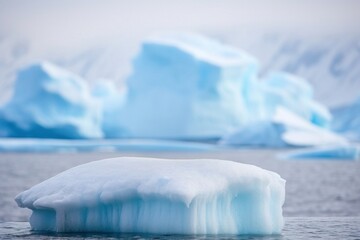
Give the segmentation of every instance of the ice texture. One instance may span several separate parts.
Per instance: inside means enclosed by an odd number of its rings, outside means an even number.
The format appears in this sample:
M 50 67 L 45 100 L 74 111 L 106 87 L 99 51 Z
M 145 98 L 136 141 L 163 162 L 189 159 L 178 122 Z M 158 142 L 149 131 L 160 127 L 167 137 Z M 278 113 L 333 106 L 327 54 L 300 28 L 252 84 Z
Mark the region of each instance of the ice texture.
M 135 137 L 174 138 L 207 138 L 218 137 L 234 129 L 243 123 L 249 120 L 250 114 L 248 93 L 250 85 L 257 73 L 258 64 L 256 59 L 243 51 L 229 47 L 202 36 L 191 34 L 159 34 L 144 41 L 140 52 L 133 64 L 133 72 L 128 81 L 128 97 L 124 109 L 125 115 L 122 123 L 130 136 Z
M 268 121 L 256 122 L 246 125 L 242 127 L 230 134 L 223 136 L 219 143 L 224 145 L 239 146 L 258 146 L 275 147 L 298 146 L 298 147 L 305 146 L 317 146 L 333 144 L 346 144 L 347 140 L 341 136 L 325 128 L 316 125 L 312 123 L 283 107 L 277 107 L 277 108 L 272 119 Z
M 79 77 L 67 71 L 47 62 L 43 62 L 31 65 L 20 71 L 17 76 L 13 97 L 7 104 L 0 109 L 0 125 L 3 130 L 0 131 L 1 136 L 10 137 L 65 138 L 98 138 L 102 137 L 100 108 L 95 100 L 92 97 L 88 88 L 84 81 Z
M 332 129 L 337 132 L 344 135 L 345 136 L 350 140 L 360 142 L 360 97 L 354 101 L 348 104 L 341 106 L 332 109 L 332 113 L 334 117 L 334 119 L 332 123 Z
M 283 226 L 282 206 L 284 202 L 285 192 L 285 181 L 277 174 L 255 166 L 228 161 L 207 159 L 185 160 L 122 157 L 97 161 L 78 166 L 61 173 L 21 193 L 16 197 L 16 201 L 20 207 L 30 208 L 33 212 L 30 219 L 31 229 L 61 232 L 132 232 L 170 234 L 279 234 Z
M 335 145 L 316 147 L 301 149 L 302 150 L 291 151 L 285 154 L 282 154 L 280 157 L 284 159 L 326 159 L 355 160 L 360 159 L 360 147 L 355 145 L 346 144 L 344 145 Z

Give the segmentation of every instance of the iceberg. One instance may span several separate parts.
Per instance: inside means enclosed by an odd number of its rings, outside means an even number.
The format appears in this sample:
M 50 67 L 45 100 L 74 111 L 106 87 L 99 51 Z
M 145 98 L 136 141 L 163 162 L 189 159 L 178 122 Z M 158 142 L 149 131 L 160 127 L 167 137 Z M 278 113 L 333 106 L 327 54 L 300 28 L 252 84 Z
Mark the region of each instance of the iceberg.
M 126 131 L 122 127 L 120 123 L 119 124 L 122 114 L 127 114 L 122 112 L 123 105 L 125 100 L 126 94 L 124 90 L 122 91 L 118 90 L 114 83 L 108 80 L 103 80 L 96 82 L 92 89 L 92 94 L 96 100 L 100 101 L 100 107 L 102 115 L 102 125 L 101 127 L 104 134 L 104 138 L 120 138 L 124 136 Z
M 303 149 L 301 150 L 291 151 L 287 153 L 281 155 L 280 158 L 285 159 L 328 159 L 351 160 L 356 160 L 360 159 L 360 148 L 359 146 L 347 144 L 348 145 L 336 145 L 316 147 Z
M 346 144 L 347 140 L 341 136 L 327 129 L 314 124 L 283 107 L 278 107 L 275 111 L 273 118 L 268 121 L 255 122 L 244 126 L 233 132 L 225 136 L 220 140 L 220 144 L 234 146 L 255 146 L 278 147 L 282 147 L 293 146 L 297 147 L 312 146 L 318 146 L 336 144 Z
M 259 86 L 262 98 L 263 99 L 262 106 L 265 118 L 269 119 L 273 117 L 277 108 L 282 107 L 287 109 L 310 122 L 311 123 L 325 128 L 329 127 L 331 120 L 331 115 L 327 108 L 313 99 L 313 88 L 306 80 L 285 72 L 271 72 L 261 83 Z
M 124 108 L 124 114 L 121 124 L 127 130 L 130 137 L 141 138 L 170 138 L 186 139 L 217 138 L 228 132 L 232 131 L 251 117 L 247 94 L 257 73 L 258 63 L 256 59 L 243 51 L 226 46 L 207 38 L 193 34 L 166 34 L 154 36 L 144 41 L 140 53 L 135 59 L 133 72 L 127 81 L 128 87 L 128 96 Z
M 98 102 L 93 99 L 87 86 L 81 78 L 58 67 L 47 62 L 43 62 L 31 65 L 20 71 L 17 76 L 13 97 L 7 104 L 0 109 L 0 125 L 4 130 L 0 131 L 1 137 L 26 137 L 49 138 L 98 138 L 102 137 L 100 108 Z
M 279 234 L 283 226 L 282 206 L 285 198 L 285 181 L 278 174 L 250 165 L 228 161 L 207 159 L 190 160 L 123 157 L 96 161 L 75 167 L 59 174 L 19 194 L 15 199 L 18 205 L 32 210 L 30 223 L 33 230 L 64 232 L 120 232 L 170 234 Z
M 351 103 L 341 106 L 335 108 L 331 111 L 334 117 L 332 124 L 332 129 L 348 138 L 350 140 L 360 142 L 360 98 L 357 99 Z

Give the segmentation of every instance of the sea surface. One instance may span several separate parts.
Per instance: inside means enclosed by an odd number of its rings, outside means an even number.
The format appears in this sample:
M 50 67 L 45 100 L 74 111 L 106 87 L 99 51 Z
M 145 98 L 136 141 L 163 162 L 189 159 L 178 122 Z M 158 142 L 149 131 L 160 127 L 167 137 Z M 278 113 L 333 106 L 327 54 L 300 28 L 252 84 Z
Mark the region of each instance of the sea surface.
M 235 150 L 204 152 L 184 152 L 180 153 L 172 152 L 165 152 L 137 153 L 133 152 L 111 153 L 61 153 L 54 154 L 0 153 L 0 239 L 84 239 L 215 239 L 327 239 L 360 239 L 360 161 L 326 160 L 281 160 L 277 158 L 280 150 L 253 150 Z M 283 210 L 285 218 L 285 226 L 281 235 L 269 236 L 236 236 L 232 235 L 216 236 L 190 235 L 192 236 L 176 235 L 106 234 L 55 234 L 36 232 L 31 231 L 27 221 L 30 215 L 30 210 L 19 208 L 13 198 L 19 193 L 44 180 L 74 166 L 96 160 L 120 156 L 139 156 L 173 158 L 206 158 L 225 159 L 244 163 L 253 164 L 278 173 L 286 180 L 286 198 Z

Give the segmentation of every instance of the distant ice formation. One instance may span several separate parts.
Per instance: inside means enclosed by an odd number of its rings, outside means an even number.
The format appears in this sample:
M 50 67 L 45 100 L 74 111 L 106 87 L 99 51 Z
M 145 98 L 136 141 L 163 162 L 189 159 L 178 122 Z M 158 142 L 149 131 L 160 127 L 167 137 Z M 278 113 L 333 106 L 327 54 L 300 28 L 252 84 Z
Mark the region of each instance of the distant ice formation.
M 125 93 L 118 91 L 114 83 L 108 80 L 101 80 L 94 85 L 92 89 L 92 94 L 100 103 L 102 116 L 102 120 L 101 127 L 103 132 L 104 138 L 119 138 L 123 137 L 125 133 L 125 129 L 121 126 L 120 121 L 122 117 L 122 110 L 125 99 Z
M 192 34 L 170 34 L 168 35 L 160 35 L 150 38 L 143 43 L 141 51 L 134 61 L 133 73 L 128 80 L 128 97 L 124 110 L 125 114 L 122 122 L 132 137 L 177 138 L 209 138 L 218 137 L 234 129 L 251 118 L 250 99 L 248 95 L 251 86 L 256 77 L 258 64 L 255 58 L 240 50 L 228 47 L 217 42 L 201 36 Z
M 204 159 L 198 160 L 175 160 L 140 158 L 128 158 L 124 157 L 97 161 L 75 167 L 57 175 L 21 193 L 16 197 L 16 201 L 20 207 L 27 207 L 33 211 L 30 221 L 33 230 L 64 232 L 120 232 L 170 234 L 279 234 L 283 226 L 282 206 L 285 198 L 285 181 L 277 174 L 254 166 L 229 161 Z
M 277 108 L 281 106 L 287 109 L 313 124 L 323 127 L 329 127 L 331 119 L 331 115 L 327 108 L 313 99 L 313 89 L 309 83 L 305 79 L 283 72 L 271 72 L 261 83 L 260 87 L 261 95 L 263 102 L 261 107 L 264 109 L 266 118 L 271 120 Z M 256 92 L 256 88 L 252 91 Z
M 347 140 L 339 135 L 325 128 L 316 125 L 312 123 L 283 107 L 277 107 L 271 120 L 251 123 L 240 128 L 236 131 L 223 137 L 220 141 L 220 144 L 234 146 L 257 146 L 276 147 L 299 146 L 297 147 L 306 146 L 317 146 L 333 144 L 346 144 Z
M 127 89 L 119 93 L 112 82 L 102 81 L 94 85 L 91 93 L 82 79 L 48 63 L 35 64 L 20 72 L 16 81 L 15 92 L 12 100 L 0 109 L 0 137 L 90 138 L 146 138 L 188 140 L 222 139 L 222 144 L 282 147 L 287 146 L 307 146 L 344 143 L 346 140 L 329 131 L 332 118 L 327 108 L 314 99 L 312 86 L 304 79 L 284 72 L 271 72 L 260 80 L 258 62 L 254 57 L 238 49 L 232 48 L 202 36 L 188 33 L 173 33 L 153 36 L 144 41 L 140 51 L 133 64 L 133 72 L 127 80 Z M 351 139 L 359 139 L 358 122 L 352 115 L 360 105 L 356 103 L 345 109 L 332 111 L 337 116 L 332 127 L 337 131 L 345 134 Z M 287 113 L 279 118 L 278 113 L 279 108 Z
M 284 159 L 325 159 L 354 160 L 360 160 L 360 147 L 355 145 L 343 144 L 345 145 L 333 145 L 317 147 L 308 148 L 299 150 L 291 151 L 287 153 L 281 155 L 280 157 Z
M 0 152 L 32 153 L 52 153 L 56 152 L 60 153 L 69 152 L 73 153 L 82 152 L 107 152 L 126 151 L 147 152 L 158 151 L 167 152 L 171 151 L 180 152 L 186 151 L 187 152 L 212 151 L 217 150 L 222 147 L 213 144 L 205 143 L 171 140 L 145 139 L 49 139 L 27 138 L 0 138 Z
M 332 123 L 332 129 L 337 132 L 344 135 L 345 136 L 350 140 L 360 142 L 360 97 L 351 103 L 346 105 L 340 106 L 331 110 L 332 113 L 334 117 L 334 119 Z
M 34 64 L 20 71 L 17 76 L 13 97 L 5 106 L 0 109 L 0 135 L 4 137 L 35 137 L 40 138 L 44 137 L 51 138 L 101 138 L 103 135 L 101 128 L 101 120 L 100 107 L 96 101 L 94 101 L 87 86 L 81 78 L 47 62 Z

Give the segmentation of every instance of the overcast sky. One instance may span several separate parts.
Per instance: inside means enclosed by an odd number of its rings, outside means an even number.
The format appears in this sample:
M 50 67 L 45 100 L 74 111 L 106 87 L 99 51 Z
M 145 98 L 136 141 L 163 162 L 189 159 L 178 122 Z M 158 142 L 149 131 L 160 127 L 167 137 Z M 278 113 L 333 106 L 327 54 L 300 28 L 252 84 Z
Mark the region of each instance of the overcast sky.
M 50 0 L 0 0 L 0 34 L 23 37 L 31 40 L 36 45 L 52 44 L 60 47 L 69 45 L 76 46 L 80 45 L 85 41 L 101 41 L 105 39 L 120 38 L 142 37 L 154 31 L 172 30 L 203 31 L 214 31 L 224 29 L 230 31 L 244 28 L 265 29 L 275 29 L 282 31 L 338 32 L 342 31 L 347 32 L 358 31 L 360 27 L 360 1 L 352 0 L 306 0 L 302 1 L 290 0 L 254 0 L 250 1 L 232 0 L 184 0 L 180 1 L 158 0 L 148 1 L 134 0 L 130 1 L 108 0 L 64 0 L 60 1 Z

